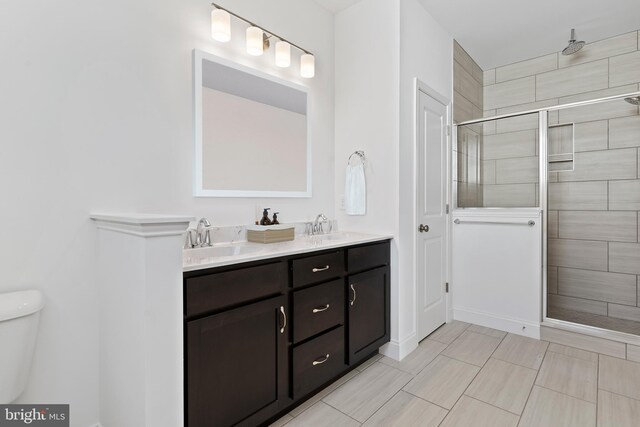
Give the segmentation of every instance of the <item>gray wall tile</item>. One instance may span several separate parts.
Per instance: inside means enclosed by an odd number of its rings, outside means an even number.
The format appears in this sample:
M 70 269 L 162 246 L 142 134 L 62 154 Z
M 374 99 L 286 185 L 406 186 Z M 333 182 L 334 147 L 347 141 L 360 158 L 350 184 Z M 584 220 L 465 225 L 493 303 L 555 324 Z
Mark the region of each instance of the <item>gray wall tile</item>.
M 629 116 L 638 114 L 638 107 L 629 104 L 621 100 L 617 100 L 603 103 L 565 109 L 559 112 L 559 119 L 561 123 L 565 123 L 572 122 L 577 123 L 608 119 L 612 118 Z M 562 104 L 617 95 L 634 92 L 638 91 L 638 85 L 634 84 L 608 89 L 560 98 L 558 103 Z
M 544 73 L 536 75 L 536 100 L 541 100 L 566 96 L 608 88 L 608 60 L 604 60 L 596 61 Z
M 607 210 L 607 182 L 599 181 L 601 182 L 576 182 L 550 183 L 548 187 L 549 193 L 549 209 L 558 210 Z
M 521 157 L 528 157 L 535 156 L 535 152 L 537 137 L 537 132 L 534 130 L 526 130 L 517 132 L 501 133 L 494 135 L 485 135 L 483 139 L 483 153 L 482 158 L 486 160 Z
M 558 211 L 551 211 L 551 209 L 548 213 L 548 237 L 553 238 L 558 238 L 558 220 L 559 218 Z
M 579 64 L 630 52 L 637 50 L 637 36 L 636 31 L 587 44 L 582 50 L 575 54 L 569 56 L 559 55 L 559 67 L 565 67 Z
M 454 60 L 458 61 L 478 82 L 482 84 L 483 78 L 483 73 L 481 69 L 473 59 L 455 39 L 454 42 L 453 54 Z
M 613 119 L 609 121 L 609 143 L 610 148 L 636 147 L 640 146 L 640 116 L 632 116 L 628 117 Z
M 539 162 L 538 157 L 521 157 L 519 158 L 496 160 L 496 184 L 534 183 L 539 182 Z
M 609 122 L 605 120 L 590 122 L 574 124 L 574 148 L 575 152 L 606 150 L 608 147 L 608 134 Z
M 574 172 L 559 172 L 559 182 L 568 181 L 589 181 L 610 180 L 633 179 L 637 178 L 637 153 L 635 149 L 621 149 L 617 150 L 594 151 L 575 153 L 574 158 Z
M 548 294 L 548 304 L 550 309 L 564 309 L 588 313 L 605 316 L 607 315 L 607 303 L 605 302 L 569 297 L 560 295 Z
M 521 116 L 498 120 L 496 125 L 497 129 L 497 133 L 511 132 L 529 129 L 538 129 L 538 113 L 534 113 Z M 497 115 L 500 115 L 542 108 L 557 105 L 558 103 L 557 99 L 553 99 L 537 102 L 529 103 L 508 107 L 500 108 L 496 110 Z M 558 112 L 549 112 L 549 124 L 557 124 Z
M 496 160 L 486 160 L 482 162 L 482 174 L 483 172 L 482 180 L 483 178 L 482 184 L 495 184 L 496 178 L 495 174 L 496 174 Z
M 507 184 L 503 185 L 483 185 L 484 207 L 532 207 L 536 206 L 536 188 L 535 184 Z
M 636 243 L 621 243 L 611 242 L 609 245 L 609 271 L 614 272 L 636 274 L 640 274 L 640 244 Z
M 533 75 L 557 69 L 558 67 L 558 53 L 548 55 L 539 57 L 496 68 L 495 71 L 495 80 L 497 83 Z
M 618 86 L 632 83 L 636 83 L 640 81 L 640 52 L 634 52 L 628 54 L 611 57 L 609 61 L 610 61 L 609 75 L 610 87 Z
M 640 307 L 633 307 L 622 305 L 613 304 L 609 304 L 608 311 L 609 316 L 612 317 L 629 320 L 636 321 L 640 321 Z
M 453 111 L 454 121 L 458 123 L 461 122 L 478 118 L 481 118 L 483 112 L 479 108 L 474 105 L 467 99 L 458 92 L 454 90 L 454 106 Z
M 513 80 L 484 87 L 483 101 L 485 109 L 490 109 L 522 104 L 536 101 L 535 85 L 535 77 L 531 76 L 525 78 Z
M 554 266 L 547 266 L 547 289 L 548 293 L 554 294 L 558 294 L 558 267 Z
M 635 306 L 637 294 L 636 276 L 625 274 L 565 268 L 558 268 L 558 293 L 568 296 Z
M 577 240 L 557 239 L 548 239 L 548 263 L 555 266 L 603 271 L 607 271 L 607 242 Z
M 471 103 L 480 108 L 482 105 L 482 95 L 483 89 L 482 85 L 473 78 L 471 74 L 466 71 L 457 61 L 454 61 L 453 76 L 454 90 L 469 100 Z
M 489 70 L 485 70 L 483 73 L 483 85 L 485 86 L 490 85 L 496 83 L 496 71 L 495 69 L 491 69 Z
M 559 237 L 569 239 L 600 240 L 606 241 L 629 242 L 638 242 L 638 234 L 637 212 L 577 211 L 561 211 L 559 214 Z
M 609 182 L 609 209 L 614 210 L 640 210 L 640 180 L 626 180 L 624 181 L 613 181 Z

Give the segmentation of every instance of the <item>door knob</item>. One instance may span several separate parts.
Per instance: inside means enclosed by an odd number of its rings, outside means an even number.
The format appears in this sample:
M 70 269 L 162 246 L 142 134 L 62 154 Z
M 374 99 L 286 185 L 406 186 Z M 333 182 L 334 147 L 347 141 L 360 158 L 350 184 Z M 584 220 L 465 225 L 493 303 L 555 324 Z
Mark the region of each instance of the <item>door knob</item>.
M 429 226 L 427 225 L 420 224 L 418 228 L 418 231 L 422 233 L 423 232 L 428 232 L 429 230 Z

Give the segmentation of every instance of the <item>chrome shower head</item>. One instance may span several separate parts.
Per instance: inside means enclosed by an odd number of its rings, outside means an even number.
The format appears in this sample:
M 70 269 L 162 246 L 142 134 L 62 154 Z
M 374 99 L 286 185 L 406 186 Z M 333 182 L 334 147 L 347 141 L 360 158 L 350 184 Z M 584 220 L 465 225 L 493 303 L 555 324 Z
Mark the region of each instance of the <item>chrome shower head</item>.
M 637 96 L 633 97 L 628 97 L 623 99 L 628 103 L 633 105 L 638 106 L 640 105 L 640 96 Z
M 584 47 L 585 43 L 584 41 L 576 41 L 575 36 L 575 29 L 571 29 L 571 38 L 567 47 L 566 47 L 562 50 L 562 54 L 566 56 L 568 55 L 572 55 L 580 50 Z

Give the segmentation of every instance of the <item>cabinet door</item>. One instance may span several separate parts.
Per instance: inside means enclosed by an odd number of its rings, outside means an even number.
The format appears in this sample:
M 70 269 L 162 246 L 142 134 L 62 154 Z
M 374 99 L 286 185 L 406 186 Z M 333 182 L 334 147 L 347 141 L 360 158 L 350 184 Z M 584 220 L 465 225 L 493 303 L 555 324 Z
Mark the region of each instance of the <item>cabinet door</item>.
M 285 326 L 286 314 L 281 311 L 286 309 L 285 297 L 278 297 L 197 320 L 187 322 L 186 342 L 186 388 L 187 426 L 192 427 L 244 425 L 256 425 L 277 413 L 288 394 L 288 364 L 287 345 L 288 325 Z
M 390 303 L 389 296 L 390 290 L 389 267 L 381 267 L 358 274 L 349 276 L 347 284 L 348 302 L 348 340 L 349 364 L 355 363 L 372 353 L 389 340 L 390 336 Z

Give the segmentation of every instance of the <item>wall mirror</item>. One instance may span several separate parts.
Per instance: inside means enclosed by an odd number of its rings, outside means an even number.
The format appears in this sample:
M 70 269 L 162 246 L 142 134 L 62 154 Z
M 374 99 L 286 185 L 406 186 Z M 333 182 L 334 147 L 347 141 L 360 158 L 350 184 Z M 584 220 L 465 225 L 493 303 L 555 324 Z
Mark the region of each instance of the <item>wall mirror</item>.
M 198 197 L 311 197 L 311 155 L 308 120 L 308 94 L 306 88 L 199 50 L 194 50 L 195 171 L 194 195 Z

